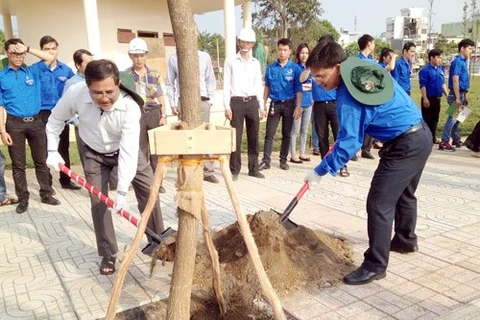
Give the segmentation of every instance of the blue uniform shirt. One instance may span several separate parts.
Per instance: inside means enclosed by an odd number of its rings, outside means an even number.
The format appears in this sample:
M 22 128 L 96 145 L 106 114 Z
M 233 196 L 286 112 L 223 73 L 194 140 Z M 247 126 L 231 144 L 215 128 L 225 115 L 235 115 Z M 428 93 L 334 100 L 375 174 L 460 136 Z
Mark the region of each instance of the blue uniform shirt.
M 463 57 L 459 55 L 452 61 L 450 66 L 448 83 L 449 89 L 453 90 L 453 76 L 455 75 L 459 76 L 459 87 L 460 91 L 464 91 L 469 89 L 469 77 L 467 65 L 467 60 Z
M 41 73 L 48 69 L 47 65 L 43 62 L 26 67 L 21 67 L 17 70 L 7 66 L 0 73 L 0 106 L 4 106 L 8 114 L 18 117 L 31 117 L 37 115 L 40 110 L 40 81 Z
M 386 68 L 386 64 L 383 62 L 378 62 L 378 65 L 382 67 L 382 68 Z
M 312 105 L 312 90 L 303 91 L 302 89 L 302 107 L 311 107 Z M 312 78 L 311 73 L 306 80 L 302 83 L 304 84 L 312 84 Z M 298 63 L 298 64 L 302 71 L 302 73 L 304 69 L 305 71 L 305 67 L 302 63 Z
M 411 63 L 410 61 L 406 61 L 404 57 L 401 57 L 401 58 L 397 60 L 394 70 L 391 71 L 392 76 L 408 94 L 410 94 L 411 88 L 410 78 L 411 76 Z
M 422 121 L 422 116 L 419 109 L 413 101 L 405 92 L 398 83 L 394 81 L 394 96 L 390 101 L 382 105 L 376 106 L 366 106 L 355 100 L 348 91 L 343 81 L 337 89 L 337 114 L 339 125 L 339 132 L 331 153 L 327 154 L 321 162 L 314 170 L 320 175 L 324 175 L 329 173 L 335 176 L 339 169 L 343 167 L 362 146 L 364 135 L 367 134 L 381 142 L 385 142 L 393 139 L 409 129 L 412 125 L 416 125 Z
M 363 60 L 369 60 L 374 61 L 374 59 L 370 56 L 372 55 L 366 56 L 361 52 L 359 52 L 356 57 Z
M 290 60 L 282 67 L 278 61 L 278 60 L 267 66 L 265 74 L 265 86 L 270 88 L 269 98 L 273 101 L 292 99 L 296 98 L 296 92 L 302 92 L 302 86 L 299 79 L 302 71 L 298 65 Z
M 429 63 L 419 71 L 419 84 L 420 88 L 425 87 L 427 96 L 437 97 L 441 97 L 443 93 L 442 87 L 445 83 L 445 72 L 443 66 L 437 66 L 436 68 Z
M 326 90 L 321 86 L 316 83 L 316 81 L 313 81 L 312 86 L 312 93 L 313 99 L 315 102 L 319 102 L 332 101 L 336 100 L 336 90 L 334 89 L 328 91 Z
M 41 110 L 51 110 L 56 104 L 62 95 L 64 90 L 65 82 L 69 79 L 75 75 L 69 66 L 57 60 L 57 64 L 56 69 L 52 70 L 48 67 L 41 75 Z M 45 63 L 42 61 L 36 63 L 33 65 Z

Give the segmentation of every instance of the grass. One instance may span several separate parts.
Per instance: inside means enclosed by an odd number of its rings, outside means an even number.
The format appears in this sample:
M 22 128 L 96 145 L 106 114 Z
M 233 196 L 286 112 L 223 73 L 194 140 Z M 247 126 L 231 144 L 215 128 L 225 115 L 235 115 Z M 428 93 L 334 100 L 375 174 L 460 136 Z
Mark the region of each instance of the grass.
M 473 77 L 471 80 L 471 86 L 468 94 L 467 95 L 469 102 L 469 107 L 472 111 L 468 118 L 460 126 L 460 132 L 462 136 L 466 136 L 470 134 L 476 124 L 480 119 L 480 77 Z M 442 106 L 438 128 L 437 137 L 440 137 L 443 126 L 447 117 L 445 111 L 448 107 L 445 98 L 442 98 Z M 77 142 L 70 142 L 70 157 L 71 165 L 80 165 L 80 160 L 76 143 Z M 417 79 L 412 79 L 412 98 L 419 106 L 421 96 Z M 260 154 L 262 154 L 263 150 L 266 125 L 265 121 L 260 124 L 259 141 Z M 274 150 L 277 151 L 280 149 L 281 139 L 281 125 L 279 125 L 274 140 Z M 6 157 L 7 163 L 7 169 L 11 169 L 11 160 L 6 146 L 0 144 L 0 149 Z M 28 145 L 27 146 L 27 168 L 33 168 L 33 163 Z M 245 133 L 242 142 L 242 152 L 247 152 L 247 144 Z M 311 137 L 311 127 L 310 125 L 308 136 Z M 307 139 L 308 142 L 311 139 Z

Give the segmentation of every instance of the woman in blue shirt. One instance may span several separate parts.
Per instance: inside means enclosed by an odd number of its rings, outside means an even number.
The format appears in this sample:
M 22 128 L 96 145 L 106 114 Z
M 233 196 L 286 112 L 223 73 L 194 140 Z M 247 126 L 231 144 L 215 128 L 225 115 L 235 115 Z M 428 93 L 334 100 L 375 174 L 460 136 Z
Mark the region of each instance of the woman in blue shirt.
M 310 161 L 310 158 L 306 156 L 305 151 L 306 142 L 308 127 L 311 118 L 312 110 L 312 77 L 310 75 L 302 84 L 302 102 L 301 117 L 294 121 L 294 125 L 292 129 L 290 147 L 290 151 L 291 155 L 290 162 L 295 163 L 301 163 L 304 161 Z M 296 61 L 302 70 L 305 70 L 305 64 L 308 58 L 310 50 L 307 43 L 302 43 L 297 47 L 296 56 Z M 297 136 L 300 132 L 300 155 L 297 154 L 296 144 Z

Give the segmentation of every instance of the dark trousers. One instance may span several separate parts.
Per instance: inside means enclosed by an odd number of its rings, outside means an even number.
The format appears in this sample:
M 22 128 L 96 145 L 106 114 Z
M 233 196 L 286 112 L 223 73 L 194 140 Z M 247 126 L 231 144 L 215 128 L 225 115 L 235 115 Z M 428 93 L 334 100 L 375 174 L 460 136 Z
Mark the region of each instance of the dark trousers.
M 59 142 L 58 151 L 64 161 L 66 166 L 70 168 L 69 145 L 69 138 L 70 126 L 66 123 L 64 129 L 61 133 Z M 49 110 L 41 110 L 39 114 L 46 127 L 51 111 Z M 70 181 L 70 177 L 64 173 L 60 171 L 60 180 L 59 178 L 61 184 L 67 183 Z
M 264 153 L 262 161 L 269 164 L 271 161 L 271 155 L 273 148 L 274 137 L 281 117 L 282 121 L 282 138 L 280 154 L 280 162 L 287 162 L 287 158 L 289 150 L 291 137 L 291 133 L 294 121 L 293 117 L 295 106 L 295 101 L 288 101 L 276 103 L 271 102 L 268 112 L 264 148 Z
M 336 110 L 336 101 L 326 101 L 322 102 L 318 101 L 315 101 L 313 107 L 315 129 L 317 133 L 319 142 L 319 148 L 322 160 L 327 153 L 329 149 L 329 124 L 332 131 L 334 142 L 337 138 L 337 135 L 339 128 Z
M 415 231 L 417 216 L 417 201 L 415 194 L 424 167 L 431 152 L 432 138 L 428 125 L 424 123 L 420 130 L 410 133 L 405 133 L 390 141 L 384 143 L 379 152 L 380 161 L 373 178 L 367 200 L 369 249 L 365 252 L 363 266 L 368 270 L 374 272 L 384 272 L 388 263 L 391 242 L 397 245 L 413 248 L 417 243 L 417 237 Z M 392 226 L 395 220 L 394 236 L 391 241 Z
M 26 176 L 26 146 L 25 141 L 28 141 L 31 151 L 31 155 L 34 162 L 36 176 L 40 187 L 40 196 L 43 198 L 52 194 L 53 190 L 50 172 L 46 164 L 47 150 L 47 144 L 46 139 L 45 126 L 38 115 L 30 118 L 31 122 L 25 122 L 24 118 L 14 117 L 7 114 L 6 130 L 10 135 L 13 142 L 8 148 L 10 156 L 12 160 L 12 171 L 16 194 L 19 200 L 29 200 L 29 194 Z
M 374 143 L 374 139 L 368 135 L 366 134 L 365 133 L 361 150 L 364 152 L 370 152 L 373 144 Z
M 153 172 L 155 172 L 157 165 L 157 161 L 158 155 L 150 155 L 149 147 L 148 130 L 153 129 L 159 127 L 159 123 L 161 118 L 161 114 L 160 105 L 156 108 L 152 109 L 145 109 L 148 111 L 143 111 L 140 120 L 140 150 L 144 155 L 146 159 L 149 159 L 150 164 L 152 168 Z
M 95 196 L 90 193 L 91 211 L 97 245 L 98 254 L 101 256 L 113 256 L 118 252 L 118 248 L 111 214 L 106 205 Z M 108 182 L 112 171 L 118 164 L 118 154 L 115 156 L 106 156 L 98 153 L 85 146 L 84 170 L 87 181 L 103 193 L 108 196 Z M 139 211 L 143 212 L 146 206 L 150 191 L 150 186 L 153 182 L 153 172 L 146 158 L 139 151 L 139 158 L 136 175 L 133 180 L 132 184 L 138 204 Z M 158 199 L 156 205 L 148 222 L 147 226 L 158 234 L 164 231 L 163 220 Z M 148 241 L 152 240 L 148 235 Z
M 423 119 L 428 126 L 431 132 L 432 136 L 432 141 L 435 142 L 436 140 L 436 133 L 439 120 L 439 116 L 441 107 L 441 97 L 437 97 L 427 96 L 427 98 L 430 103 L 429 109 L 423 106 L 423 98 L 421 98 L 421 103 L 420 101 L 422 115 Z
M 259 164 L 258 165 L 259 147 L 259 104 L 257 98 L 253 98 L 250 100 L 245 102 L 241 100 L 232 99 L 230 102 L 230 106 L 232 113 L 232 119 L 230 123 L 232 127 L 236 129 L 236 151 L 231 153 L 230 160 L 230 169 L 232 174 L 238 175 L 241 169 L 241 162 L 242 140 L 243 130 L 245 121 L 246 128 L 248 151 L 248 169 L 249 173 L 254 173 L 258 172 Z

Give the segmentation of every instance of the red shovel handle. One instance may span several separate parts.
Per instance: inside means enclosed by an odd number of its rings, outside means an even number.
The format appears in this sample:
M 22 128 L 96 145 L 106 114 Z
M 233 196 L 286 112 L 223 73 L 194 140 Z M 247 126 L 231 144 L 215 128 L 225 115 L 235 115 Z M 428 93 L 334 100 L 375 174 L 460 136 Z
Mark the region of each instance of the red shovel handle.
M 296 196 L 297 200 L 300 200 L 308 189 L 309 189 L 309 183 L 307 182 L 305 182 L 301 189 L 299 191 Z

